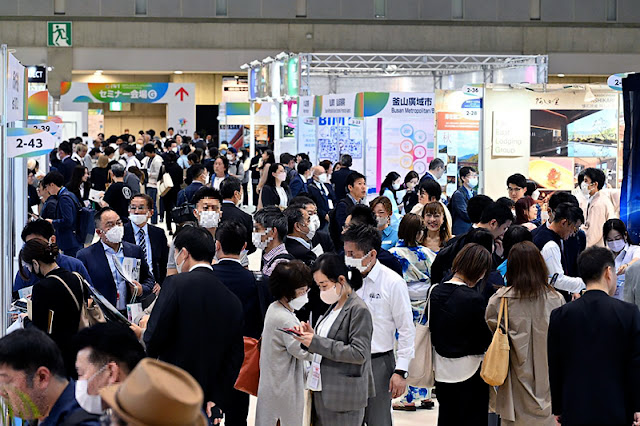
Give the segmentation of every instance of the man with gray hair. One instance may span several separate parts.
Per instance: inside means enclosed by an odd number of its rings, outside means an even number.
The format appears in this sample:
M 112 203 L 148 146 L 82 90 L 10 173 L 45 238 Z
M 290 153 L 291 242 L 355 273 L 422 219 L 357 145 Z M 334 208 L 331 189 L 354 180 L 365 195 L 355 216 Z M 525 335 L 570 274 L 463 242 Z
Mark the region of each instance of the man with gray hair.
M 284 242 L 288 232 L 288 222 L 283 212 L 277 206 L 268 206 L 258 211 L 254 217 L 254 231 L 252 235 L 252 241 L 256 248 L 262 250 L 262 260 L 261 271 L 263 275 L 269 277 L 278 263 L 295 259 L 287 251 Z
M 124 183 L 124 167 L 118 163 L 113 165 L 112 165 L 109 173 L 111 177 L 112 184 L 108 188 L 100 202 L 100 207 L 109 207 L 117 212 L 123 222 L 128 222 L 129 204 L 133 194 L 132 189 Z
M 342 154 L 340 162 L 341 168 L 333 173 L 332 178 L 332 182 L 334 185 L 336 200 L 340 200 L 346 197 L 347 191 L 346 186 L 346 182 L 348 177 L 352 171 L 350 168 L 352 165 L 352 159 L 351 155 L 347 154 Z

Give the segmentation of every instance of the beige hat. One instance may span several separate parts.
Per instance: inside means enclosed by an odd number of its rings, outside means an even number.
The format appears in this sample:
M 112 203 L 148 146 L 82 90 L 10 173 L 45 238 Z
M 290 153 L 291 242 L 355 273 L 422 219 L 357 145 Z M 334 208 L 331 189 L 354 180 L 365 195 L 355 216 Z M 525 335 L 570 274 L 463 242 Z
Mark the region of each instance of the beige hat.
M 204 396 L 201 387 L 191 375 L 182 369 L 170 364 L 150 358 L 144 358 L 122 383 L 108 386 L 100 390 L 100 395 L 105 403 L 123 420 L 134 426 L 160 426 L 164 425 L 207 426 L 207 421 L 202 410 Z

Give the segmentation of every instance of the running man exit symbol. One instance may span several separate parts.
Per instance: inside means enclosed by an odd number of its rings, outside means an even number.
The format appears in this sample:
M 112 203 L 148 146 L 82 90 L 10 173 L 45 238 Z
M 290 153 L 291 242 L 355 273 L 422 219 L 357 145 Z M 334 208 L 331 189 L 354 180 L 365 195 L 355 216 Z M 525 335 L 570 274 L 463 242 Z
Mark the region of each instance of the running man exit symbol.
M 47 43 L 49 47 L 72 47 L 72 22 L 47 22 L 48 30 L 48 43 Z

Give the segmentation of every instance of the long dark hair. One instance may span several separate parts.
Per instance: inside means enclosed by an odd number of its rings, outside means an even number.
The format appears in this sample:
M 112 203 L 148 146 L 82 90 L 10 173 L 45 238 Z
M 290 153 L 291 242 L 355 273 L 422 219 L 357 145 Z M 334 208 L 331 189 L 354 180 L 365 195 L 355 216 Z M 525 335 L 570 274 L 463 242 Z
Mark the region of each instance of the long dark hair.
M 264 152 L 267 154 L 267 161 L 263 163 L 266 164 L 273 164 L 276 162 L 274 153 L 272 150 L 268 149 Z
M 285 170 L 284 166 L 280 163 L 271 163 L 271 164 L 267 172 L 267 178 L 265 184 L 265 186 L 270 186 L 275 188 L 276 187 L 276 183 L 275 178 L 272 173 L 276 173 L 278 169 L 278 167 L 282 167 L 284 171 Z M 284 188 L 285 183 L 283 180 L 282 185 Z
M 24 267 L 23 264 L 32 265 L 33 260 L 49 265 L 55 263 L 57 257 L 59 253 L 59 249 L 55 243 L 51 243 L 39 238 L 33 238 L 25 243 L 19 254 L 19 275 L 25 280 L 29 279 Z
M 399 178 L 401 177 L 397 172 L 393 171 L 389 172 L 381 184 L 379 194 L 383 196 L 385 189 L 389 189 L 394 195 L 395 198 L 396 192 L 393 187 L 393 182 L 394 182 Z
M 81 186 L 84 185 L 85 192 L 89 191 L 90 187 L 90 182 L 88 178 L 86 182 L 82 182 L 82 178 L 83 178 L 87 169 L 85 166 L 79 165 L 74 168 L 71 178 L 67 185 L 68 189 L 72 192 L 78 192 Z
M 359 271 L 355 268 L 346 266 L 343 256 L 331 253 L 326 253 L 322 255 L 313 263 L 311 271 L 313 273 L 320 271 L 332 281 L 336 283 L 338 282 L 340 276 L 344 276 L 352 290 L 356 291 L 362 287 L 363 283 L 363 278 Z
M 628 244 L 631 245 L 633 244 L 629 235 L 626 227 L 623 221 L 619 219 L 609 219 L 604 223 L 603 228 L 603 238 L 606 247 L 606 241 L 608 233 L 612 230 L 618 231 L 625 239 Z
M 553 288 L 548 284 L 548 270 L 545 262 L 538 248 L 531 241 L 524 241 L 514 245 L 510 250 L 507 262 L 507 270 L 505 278 L 508 284 L 516 291 L 520 298 L 534 298 Z

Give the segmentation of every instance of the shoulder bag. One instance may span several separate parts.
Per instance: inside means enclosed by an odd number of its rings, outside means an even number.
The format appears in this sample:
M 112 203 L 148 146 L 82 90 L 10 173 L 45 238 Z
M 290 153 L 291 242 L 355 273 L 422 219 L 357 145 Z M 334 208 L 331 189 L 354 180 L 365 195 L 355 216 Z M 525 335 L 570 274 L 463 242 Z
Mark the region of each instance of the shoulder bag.
M 50 275 L 62 283 L 72 297 L 80 314 L 80 318 L 78 331 L 92 326 L 98 323 L 102 323 L 106 322 L 104 314 L 99 306 L 94 303 L 89 307 L 83 296 L 82 305 L 78 300 L 75 295 L 64 280 L 55 275 Z M 81 290 L 84 296 L 85 285 L 84 278 L 79 273 L 75 272 L 73 274 L 79 279 Z
M 508 312 L 507 299 L 503 297 L 501 299 L 497 325 L 492 341 L 487 350 L 483 360 L 480 374 L 483 380 L 488 384 L 492 386 L 501 386 L 506 379 L 509 368 L 509 353 L 510 347 L 508 337 Z M 501 328 L 501 321 L 504 310 L 504 332 Z
M 234 388 L 238 390 L 257 397 L 259 383 L 260 369 L 260 353 L 261 339 L 259 340 L 245 336 L 244 338 L 244 360 L 239 374 L 235 383 Z
M 162 169 L 162 176 L 158 183 L 158 192 L 160 197 L 165 195 L 174 187 L 174 183 L 172 179 L 170 174 L 168 173 L 163 164 Z
M 412 386 L 416 387 L 429 388 L 434 386 L 435 380 L 433 364 L 433 348 L 429 326 L 429 322 L 431 318 L 430 311 L 430 298 L 433 290 L 438 284 L 430 286 L 428 293 L 424 311 L 416 327 L 415 336 L 415 355 L 408 368 L 408 374 L 407 383 Z M 423 325 L 422 323 L 425 313 L 427 314 L 427 322 Z

